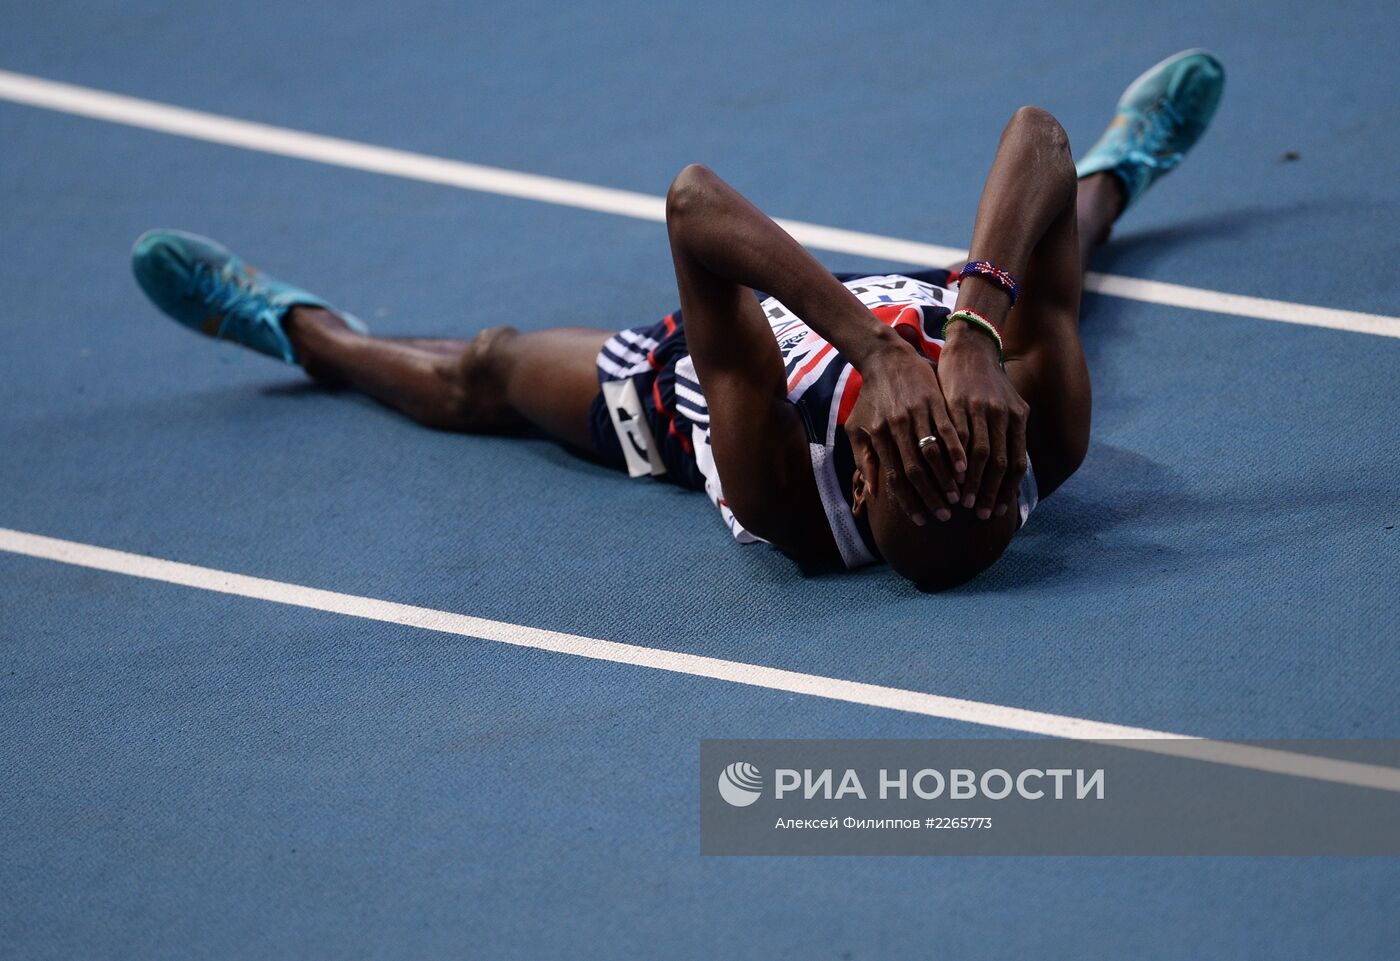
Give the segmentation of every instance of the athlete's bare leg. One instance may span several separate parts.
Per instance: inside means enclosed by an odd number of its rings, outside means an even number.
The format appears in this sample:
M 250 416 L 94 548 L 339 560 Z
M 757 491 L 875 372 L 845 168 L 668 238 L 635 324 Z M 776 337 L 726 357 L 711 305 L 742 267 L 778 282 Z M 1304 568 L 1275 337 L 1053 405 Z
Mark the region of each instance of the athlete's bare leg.
M 1078 468 L 1087 452 L 1092 404 L 1090 380 L 1079 338 L 1079 318 L 1084 274 L 1093 250 L 1104 243 L 1124 206 L 1125 196 L 1121 181 L 1110 173 L 1099 173 L 1078 181 L 1075 205 L 1066 207 L 1035 249 L 1022 284 L 1022 294 L 1005 332 L 1007 375 L 1030 408 L 1026 442 L 1042 498 L 1049 495 Z
M 293 307 L 283 324 L 306 373 L 325 383 L 346 383 L 423 424 L 438 429 L 468 432 L 508 433 L 534 427 L 554 439 L 585 454 L 597 454 L 588 429 L 588 409 L 598 391 L 595 357 L 611 332 L 580 328 L 559 328 L 524 334 L 506 326 L 485 330 L 470 340 L 374 338 L 353 332 L 335 314 L 316 308 Z
M 1093 251 L 1107 242 L 1113 225 L 1122 212 L 1126 201 L 1126 194 L 1122 181 L 1114 175 L 1104 171 L 1078 180 L 1076 206 L 1081 268 L 1087 270 Z

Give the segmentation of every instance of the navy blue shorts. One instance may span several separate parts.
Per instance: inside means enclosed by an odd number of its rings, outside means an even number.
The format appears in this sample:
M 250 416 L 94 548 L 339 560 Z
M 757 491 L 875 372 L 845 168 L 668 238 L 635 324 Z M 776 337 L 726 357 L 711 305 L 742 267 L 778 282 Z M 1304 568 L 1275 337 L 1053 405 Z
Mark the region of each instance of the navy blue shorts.
M 690 489 L 704 490 L 704 478 L 697 467 L 690 435 L 691 425 L 675 412 L 675 364 L 688 353 L 681 312 L 677 310 L 655 325 L 621 331 L 605 344 L 597 359 L 599 382 L 631 380 L 635 386 L 644 419 L 666 472 L 663 478 Z M 590 406 L 589 416 L 591 436 L 603 462 L 622 471 L 628 471 L 628 460 L 622 448 L 624 441 L 615 428 L 605 395 L 601 390 Z

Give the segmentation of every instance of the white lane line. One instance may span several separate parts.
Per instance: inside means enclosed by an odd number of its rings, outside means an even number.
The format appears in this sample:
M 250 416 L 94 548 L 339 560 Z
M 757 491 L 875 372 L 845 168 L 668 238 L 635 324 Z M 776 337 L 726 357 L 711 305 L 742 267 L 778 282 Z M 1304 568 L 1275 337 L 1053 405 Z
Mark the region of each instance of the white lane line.
M 664 200 L 660 197 L 397 150 L 171 106 L 157 102 L 0 70 L 0 99 L 31 106 L 234 147 L 403 178 L 653 221 L 664 222 Z M 1400 318 L 1226 293 L 1168 283 L 1091 273 L 1086 282 L 1088 289 L 1105 295 L 1208 312 L 1400 338 Z M 965 250 L 782 219 L 777 221 L 800 242 L 813 248 L 909 264 L 942 266 L 964 257 Z
M 1122 747 L 1278 774 L 1400 792 L 1400 769 L 1158 731 L 780 669 L 765 666 L 574 635 L 249 576 L 0 527 L 0 551 L 139 578 L 488 641 L 886 709 L 1050 737 L 1114 743 Z

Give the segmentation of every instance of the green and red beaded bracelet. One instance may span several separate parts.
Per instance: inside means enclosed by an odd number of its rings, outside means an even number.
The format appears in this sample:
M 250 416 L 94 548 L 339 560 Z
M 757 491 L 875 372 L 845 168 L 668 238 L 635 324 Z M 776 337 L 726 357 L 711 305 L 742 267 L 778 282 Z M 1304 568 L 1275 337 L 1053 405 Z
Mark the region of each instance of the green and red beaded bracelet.
M 942 330 L 942 337 L 946 342 L 949 327 L 956 321 L 963 321 L 983 332 L 993 340 L 997 347 L 999 364 L 1004 365 L 1004 342 L 996 326 L 980 314 L 963 307 L 952 312 L 945 321 Z

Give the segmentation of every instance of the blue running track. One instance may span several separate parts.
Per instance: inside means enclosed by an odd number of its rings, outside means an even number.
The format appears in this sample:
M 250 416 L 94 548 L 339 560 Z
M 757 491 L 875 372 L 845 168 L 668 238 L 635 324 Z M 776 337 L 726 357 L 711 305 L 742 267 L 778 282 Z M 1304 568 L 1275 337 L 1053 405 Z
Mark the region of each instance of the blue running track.
M 394 334 L 464 335 L 493 324 L 627 326 L 658 320 L 676 301 L 663 228 L 654 223 L 289 159 L 0 101 L 0 528 L 551 630 L 1146 728 L 1228 738 L 1400 738 L 1400 339 L 1093 296 L 1083 324 L 1097 398 L 1089 460 L 986 576 L 946 596 L 921 596 L 887 571 L 806 580 L 774 551 L 734 545 L 703 497 L 615 476 L 539 442 L 436 434 L 240 349 L 201 341 L 154 312 L 129 276 L 127 249 L 144 228 L 171 225 L 207 234 Z M 0 551 L 0 956 L 19 958 L 1270 958 L 1384 959 L 1400 956 L 1400 866 L 1392 859 L 701 859 L 695 777 L 701 737 L 994 737 L 996 729 L 485 642 L 175 586 Z M 952 247 L 964 245 L 1001 124 L 1025 101 L 1052 109 L 1081 148 L 1096 138 L 1124 84 L 1169 52 L 1208 45 L 1230 72 L 1217 121 L 1194 155 L 1133 210 L 1095 268 L 1118 275 L 1393 317 L 1400 315 L 1399 18 L 1382 2 L 1076 5 L 1012 0 L 983 15 L 962 4 L 528 3 L 51 0 L 0 14 L 0 69 L 376 145 L 658 195 L 685 162 L 704 160 L 775 215 Z M 824 255 L 835 270 L 878 266 L 853 255 Z

